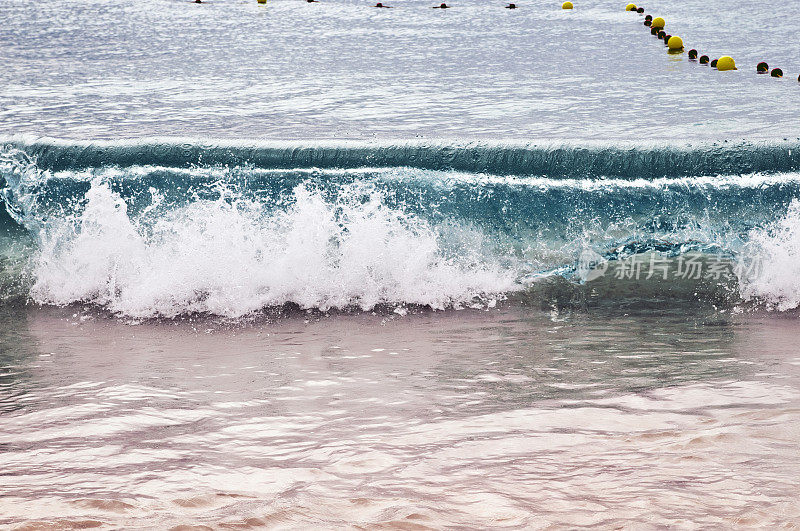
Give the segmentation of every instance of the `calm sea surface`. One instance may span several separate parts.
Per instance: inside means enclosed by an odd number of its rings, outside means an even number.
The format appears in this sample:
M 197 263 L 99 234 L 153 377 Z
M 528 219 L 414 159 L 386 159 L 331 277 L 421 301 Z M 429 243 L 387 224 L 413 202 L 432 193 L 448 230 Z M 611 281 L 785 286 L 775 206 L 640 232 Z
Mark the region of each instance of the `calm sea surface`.
M 741 71 L 723 73 L 688 61 L 686 54 L 671 57 L 662 42 L 651 35 L 639 15 L 624 11 L 625 2 L 610 0 L 577 2 L 574 11 L 562 11 L 557 0 L 522 0 L 510 11 L 502 0 L 454 0 L 452 10 L 430 9 L 440 1 L 397 0 L 391 9 L 372 9 L 368 0 L 325 0 L 311 5 L 300 0 L 269 0 L 266 7 L 253 0 L 209 0 L 202 5 L 180 0 L 40 0 L 3 0 L 0 10 L 0 134 L 28 133 L 67 138 L 109 139 L 171 135 L 199 138 L 389 138 L 431 137 L 542 140 L 550 138 L 609 140 L 726 140 L 734 138 L 800 137 L 800 42 L 797 38 L 795 2 L 699 1 L 671 2 L 656 0 L 643 4 L 649 14 L 667 19 L 667 30 L 711 58 L 733 55 Z M 783 81 L 756 75 L 756 64 L 763 60 L 787 73 Z

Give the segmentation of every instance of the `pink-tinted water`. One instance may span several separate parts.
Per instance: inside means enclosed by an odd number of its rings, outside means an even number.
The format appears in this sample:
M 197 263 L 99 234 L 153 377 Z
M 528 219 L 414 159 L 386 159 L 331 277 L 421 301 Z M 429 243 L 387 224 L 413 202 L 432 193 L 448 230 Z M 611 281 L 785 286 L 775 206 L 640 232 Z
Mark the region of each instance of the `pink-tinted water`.
M 453 311 L 400 316 L 372 315 L 299 316 L 241 324 L 200 321 L 129 323 L 76 310 L 5 309 L 0 321 L 0 525 L 15 528 L 168 528 L 191 525 L 212 528 L 515 528 L 757 526 L 800 525 L 800 324 L 795 317 L 719 315 L 709 310 L 556 313 L 518 307 L 487 311 Z

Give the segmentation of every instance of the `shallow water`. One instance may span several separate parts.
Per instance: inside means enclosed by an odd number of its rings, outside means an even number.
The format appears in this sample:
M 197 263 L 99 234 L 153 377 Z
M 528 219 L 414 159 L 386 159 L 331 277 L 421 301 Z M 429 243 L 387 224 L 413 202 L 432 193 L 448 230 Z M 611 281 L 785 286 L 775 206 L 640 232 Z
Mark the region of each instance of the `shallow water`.
M 128 324 L 79 310 L 6 310 L 0 323 L 3 469 L 0 524 L 45 523 L 164 528 L 177 525 L 224 527 L 336 527 L 344 525 L 397 528 L 598 526 L 646 525 L 776 526 L 799 518 L 800 458 L 795 446 L 800 430 L 800 356 L 796 347 L 797 318 L 725 315 L 701 306 L 683 311 L 560 313 L 520 307 L 488 311 L 424 312 L 403 317 L 380 315 L 293 316 L 232 326 L 209 320 Z

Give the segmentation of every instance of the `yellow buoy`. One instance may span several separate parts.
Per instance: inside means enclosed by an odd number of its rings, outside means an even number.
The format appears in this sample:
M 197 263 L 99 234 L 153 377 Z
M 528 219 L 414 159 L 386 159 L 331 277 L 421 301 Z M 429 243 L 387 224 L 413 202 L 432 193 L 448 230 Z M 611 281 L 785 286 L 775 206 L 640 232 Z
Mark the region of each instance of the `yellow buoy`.
M 664 29 L 665 25 L 665 20 L 661 17 L 657 17 L 652 20 L 651 24 L 651 28 L 653 28 Z
M 722 56 L 717 61 L 717 70 L 722 71 L 735 70 L 737 69 L 735 63 L 734 59 L 728 56 Z
M 562 4 L 562 9 L 573 9 L 573 5 L 572 2 L 568 1 L 567 1 Z
M 626 6 L 626 11 L 635 11 L 637 8 L 636 4 L 630 3 Z
M 683 50 L 684 46 L 681 38 L 677 36 L 672 36 L 668 41 L 667 45 L 670 51 L 678 51 Z
M 258 0 L 256 1 L 260 4 L 266 4 L 267 2 L 267 0 Z

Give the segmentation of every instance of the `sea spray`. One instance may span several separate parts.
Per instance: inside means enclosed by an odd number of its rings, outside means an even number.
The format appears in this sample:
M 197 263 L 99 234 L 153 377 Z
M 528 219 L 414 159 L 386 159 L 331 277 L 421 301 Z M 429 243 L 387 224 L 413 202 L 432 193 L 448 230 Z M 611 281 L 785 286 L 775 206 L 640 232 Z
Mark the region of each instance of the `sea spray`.
M 171 316 L 196 312 L 236 317 L 264 308 L 292 302 L 303 308 L 359 308 L 365 311 L 379 304 L 412 304 L 443 308 L 492 300 L 515 288 L 514 273 L 473 255 L 468 248 L 456 259 L 444 258 L 435 229 L 428 222 L 384 205 L 381 195 L 357 186 L 345 190 L 338 203 L 327 203 L 320 193 L 301 185 L 293 190 L 293 203 L 288 209 L 269 212 L 262 203 L 227 192 L 215 200 L 200 200 L 164 213 L 152 222 L 131 216 L 123 199 L 102 181 L 94 181 L 86 196 L 85 208 L 69 217 L 57 220 L 41 232 L 41 249 L 37 258 L 32 296 L 37 302 L 61 305 L 77 302 L 91 302 L 121 314 L 138 317 Z
M 793 199 L 786 214 L 767 227 L 755 229 L 750 232 L 748 242 L 740 256 L 739 267 L 740 272 L 739 278 L 741 295 L 746 300 L 760 301 L 771 309 L 784 311 L 797 308 L 800 304 L 800 201 Z

